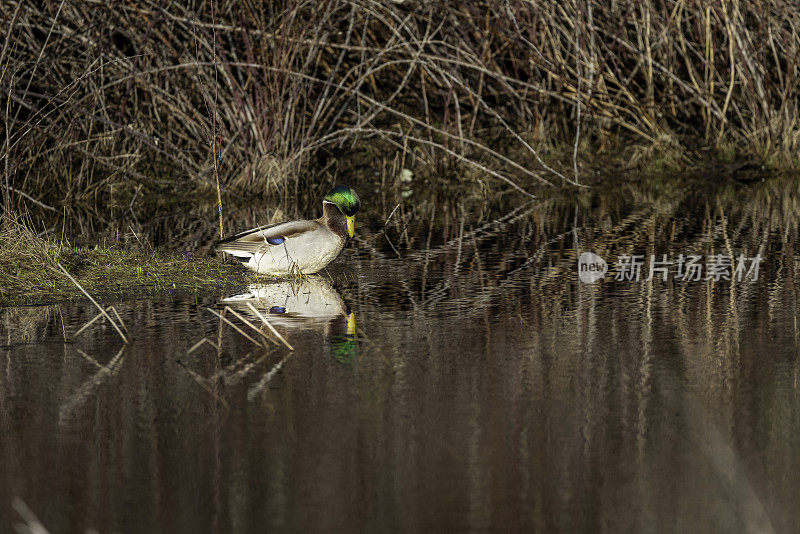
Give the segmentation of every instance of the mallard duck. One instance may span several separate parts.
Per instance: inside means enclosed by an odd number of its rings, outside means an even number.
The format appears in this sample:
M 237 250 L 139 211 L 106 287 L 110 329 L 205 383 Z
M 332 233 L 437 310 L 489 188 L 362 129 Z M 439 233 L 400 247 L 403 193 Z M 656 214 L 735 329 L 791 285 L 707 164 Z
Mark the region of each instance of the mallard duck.
M 310 274 L 318 272 L 336 258 L 343 248 L 348 235 L 353 238 L 355 227 L 355 216 L 360 208 L 360 199 L 353 189 L 344 185 L 338 185 L 329 191 L 323 201 L 323 215 L 317 220 L 300 220 L 271 224 L 251 229 L 218 242 L 215 249 L 230 254 L 249 268 L 259 273 L 277 276 L 283 276 L 294 273 Z

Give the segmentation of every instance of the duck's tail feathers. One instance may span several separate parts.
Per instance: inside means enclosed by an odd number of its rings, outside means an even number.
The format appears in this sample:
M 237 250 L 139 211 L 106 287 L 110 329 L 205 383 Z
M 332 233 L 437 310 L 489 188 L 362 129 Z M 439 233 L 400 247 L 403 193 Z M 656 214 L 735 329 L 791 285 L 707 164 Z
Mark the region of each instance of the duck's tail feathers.
M 242 263 L 249 263 L 252 258 L 253 258 L 253 254 L 247 252 L 236 250 L 227 250 L 224 248 L 217 248 L 216 251 L 224 252 L 230 255 L 234 258 Z

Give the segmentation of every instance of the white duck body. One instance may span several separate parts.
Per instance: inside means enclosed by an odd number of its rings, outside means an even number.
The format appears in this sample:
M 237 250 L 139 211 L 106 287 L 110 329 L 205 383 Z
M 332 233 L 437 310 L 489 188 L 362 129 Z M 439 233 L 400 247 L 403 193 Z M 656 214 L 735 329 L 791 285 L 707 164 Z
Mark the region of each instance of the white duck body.
M 295 273 L 310 274 L 317 273 L 337 257 L 344 247 L 347 229 L 345 218 L 334 204 L 325 202 L 323 218 L 316 220 L 300 220 L 258 227 L 236 235 L 219 243 L 216 249 L 232 255 L 252 270 L 261 274 L 276 276 L 285 276 Z
M 344 240 L 340 238 L 326 226 L 315 221 L 294 221 L 281 224 L 272 229 L 255 233 L 253 238 L 258 238 L 261 245 L 256 251 L 243 256 L 240 251 L 230 252 L 240 259 L 244 265 L 258 273 L 278 276 L 296 271 L 305 274 L 317 273 L 337 257 L 344 245 Z M 265 233 L 275 233 L 280 236 L 282 232 L 291 231 L 298 223 L 309 225 L 317 224 L 318 228 L 298 234 L 276 245 L 270 245 L 266 238 Z
M 303 234 L 295 240 L 288 240 L 279 245 L 268 248 L 262 252 L 255 253 L 248 263 L 248 267 L 261 274 L 275 275 L 290 272 L 295 268 L 304 274 L 311 274 L 316 273 L 325 267 L 339 255 L 344 245 L 344 241 L 340 239 L 335 240 L 329 239 L 319 240 L 313 235 Z M 335 235 L 325 226 L 314 232 L 326 232 Z M 298 254 L 298 247 L 311 254 Z

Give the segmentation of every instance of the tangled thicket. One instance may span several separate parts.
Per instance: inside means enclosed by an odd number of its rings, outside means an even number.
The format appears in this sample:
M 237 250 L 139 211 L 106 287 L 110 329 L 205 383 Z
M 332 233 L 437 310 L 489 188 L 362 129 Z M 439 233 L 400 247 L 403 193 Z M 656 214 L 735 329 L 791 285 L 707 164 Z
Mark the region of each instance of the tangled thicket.
M 384 146 L 396 145 L 424 164 L 456 163 L 520 185 L 536 179 L 560 185 L 578 177 L 578 146 L 618 151 L 622 146 L 695 152 L 705 150 L 759 158 L 776 166 L 794 166 L 800 146 L 798 115 L 798 72 L 800 11 L 789 1 L 614 0 L 422 2 L 418 0 L 323 0 L 291 2 L 199 1 L 176 2 L 75 0 L 32 2 L 9 0 L 0 4 L 3 33 L 0 54 L 0 111 L 4 119 L 1 153 L 5 195 L 21 192 L 56 204 L 103 197 L 112 185 L 208 187 L 219 179 L 223 189 L 257 192 L 299 174 L 298 169 L 318 166 L 359 141 L 381 139 Z M 547 151 L 558 144 L 569 147 L 567 158 L 548 158 Z

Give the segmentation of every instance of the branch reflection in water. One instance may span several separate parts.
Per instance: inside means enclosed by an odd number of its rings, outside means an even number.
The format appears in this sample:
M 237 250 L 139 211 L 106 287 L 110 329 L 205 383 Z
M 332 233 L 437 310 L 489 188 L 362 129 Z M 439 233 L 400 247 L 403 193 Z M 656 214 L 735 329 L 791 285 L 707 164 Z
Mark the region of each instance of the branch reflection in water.
M 63 304 L 46 308 L 11 308 L 0 311 L 0 458 L 0 531 L 21 515 L 10 505 L 19 496 L 51 531 L 159 531 L 490 530 L 499 523 L 509 530 L 799 532 L 800 458 L 800 329 L 798 320 L 800 187 L 796 181 L 769 181 L 746 186 L 722 183 L 706 192 L 666 180 L 477 210 L 453 210 L 437 198 L 419 199 L 412 208 L 391 197 L 364 220 L 356 240 L 330 268 L 330 275 L 243 288 L 235 295 L 180 296 L 111 302 L 134 340 L 120 353 L 122 341 L 107 321 L 96 320 L 71 343 L 63 342 L 98 314 L 92 304 Z M 765 259 L 757 282 L 661 280 L 578 282 L 577 263 L 581 251 L 592 251 L 610 262 L 623 255 L 761 254 Z M 197 229 L 161 223 L 172 232 Z M 282 344 L 260 315 L 287 341 Z

